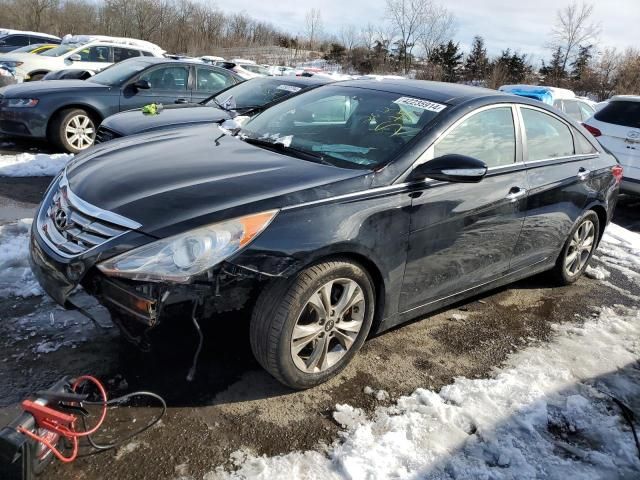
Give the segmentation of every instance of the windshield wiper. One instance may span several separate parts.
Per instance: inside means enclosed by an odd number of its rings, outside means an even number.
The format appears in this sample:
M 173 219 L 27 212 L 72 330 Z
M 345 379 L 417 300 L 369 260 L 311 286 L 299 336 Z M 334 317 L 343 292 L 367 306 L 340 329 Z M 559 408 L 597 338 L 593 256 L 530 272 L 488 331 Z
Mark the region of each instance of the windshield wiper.
M 333 166 L 333 164 L 327 161 L 324 156 L 290 146 L 286 146 L 282 143 L 276 143 L 267 140 L 247 137 L 242 139 L 247 143 L 269 149 L 272 149 L 280 152 L 293 154 L 299 158 Z

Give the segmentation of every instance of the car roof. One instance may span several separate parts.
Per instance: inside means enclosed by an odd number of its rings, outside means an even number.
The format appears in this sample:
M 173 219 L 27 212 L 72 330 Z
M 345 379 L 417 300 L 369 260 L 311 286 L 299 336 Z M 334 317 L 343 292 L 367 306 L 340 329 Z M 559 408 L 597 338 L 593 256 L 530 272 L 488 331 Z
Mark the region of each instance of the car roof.
M 632 95 L 615 95 L 608 101 L 623 101 L 636 102 L 640 102 L 640 96 Z
M 233 77 L 239 80 L 244 80 L 231 70 L 221 67 L 205 63 L 196 58 L 192 59 L 173 59 L 165 57 L 156 57 L 140 56 L 138 57 L 133 57 L 122 61 L 124 62 L 131 61 L 143 62 L 150 65 L 161 64 L 191 65 L 205 67 L 230 74 Z
M 275 82 L 283 82 L 301 86 L 312 86 L 321 85 L 329 83 L 336 83 L 332 79 L 323 77 L 314 77 L 282 76 L 267 76 L 265 77 L 258 77 L 258 78 L 271 80 Z
M 0 29 L 0 37 L 11 35 L 27 35 L 40 37 L 46 39 L 46 38 L 54 40 L 60 40 L 60 37 L 53 35 L 44 33 L 29 31 L 25 31 L 9 29 Z
M 390 92 L 408 96 L 412 96 L 453 105 L 461 103 L 476 98 L 498 96 L 505 96 L 502 92 L 485 88 L 451 83 L 420 80 L 397 79 L 367 80 L 360 79 L 354 80 L 340 81 L 338 85 Z

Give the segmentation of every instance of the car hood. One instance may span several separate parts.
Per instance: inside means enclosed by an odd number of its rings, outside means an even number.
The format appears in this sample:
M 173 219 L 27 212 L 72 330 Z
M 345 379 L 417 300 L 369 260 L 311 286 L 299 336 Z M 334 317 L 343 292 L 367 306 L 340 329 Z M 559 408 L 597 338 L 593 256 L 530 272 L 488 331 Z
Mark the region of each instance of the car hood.
M 5 87 L 0 90 L 0 94 L 9 97 L 17 98 L 18 97 L 25 97 L 38 95 L 65 90 L 75 93 L 79 90 L 91 91 L 93 93 L 97 93 L 102 91 L 106 92 L 110 90 L 110 87 L 96 83 L 79 80 L 48 80 L 46 81 L 38 81 L 22 83 Z
M 124 136 L 160 129 L 203 123 L 208 123 L 219 122 L 230 117 L 228 113 L 223 110 L 213 107 L 194 104 L 190 105 L 182 105 L 168 106 L 164 108 L 156 115 L 145 115 L 139 109 L 119 113 L 106 118 L 100 125 Z
M 235 216 L 282 207 L 367 187 L 370 182 L 368 171 L 340 168 L 299 159 L 254 146 L 228 134 L 215 124 L 190 128 L 181 128 L 132 136 L 99 145 L 91 151 L 76 157 L 67 167 L 67 177 L 71 190 L 82 199 L 100 208 L 117 213 L 141 224 L 140 231 L 160 238 Z

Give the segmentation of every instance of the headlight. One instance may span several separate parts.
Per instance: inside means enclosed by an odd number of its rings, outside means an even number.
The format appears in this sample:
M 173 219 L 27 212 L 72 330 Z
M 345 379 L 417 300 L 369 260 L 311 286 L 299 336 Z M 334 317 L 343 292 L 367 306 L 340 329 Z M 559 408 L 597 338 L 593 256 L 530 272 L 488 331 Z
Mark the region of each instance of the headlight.
M 195 276 L 200 274 L 239 251 L 264 230 L 276 215 L 277 209 L 209 225 L 145 245 L 100 263 L 98 267 L 105 275 L 144 281 L 170 281 L 180 283 L 188 283 Z
M 39 101 L 38 99 L 22 98 L 5 98 L 4 102 L 8 107 L 25 108 L 35 107 Z

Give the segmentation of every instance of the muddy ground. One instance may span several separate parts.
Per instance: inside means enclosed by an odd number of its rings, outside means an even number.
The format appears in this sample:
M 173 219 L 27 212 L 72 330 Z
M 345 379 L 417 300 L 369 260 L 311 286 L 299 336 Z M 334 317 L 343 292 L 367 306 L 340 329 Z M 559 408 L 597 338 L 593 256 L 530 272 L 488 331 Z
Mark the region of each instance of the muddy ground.
M 240 315 L 229 315 L 205 325 L 206 342 L 194 383 L 185 380 L 197 339 L 188 318 L 176 318 L 156 333 L 154 352 L 141 354 L 120 339 L 115 328 L 109 328 L 109 314 L 87 297 L 85 305 L 106 329 L 76 313 L 64 311 L 45 298 L 0 300 L 0 425 L 11 419 L 22 397 L 57 380 L 61 375 L 91 373 L 106 381 L 112 396 L 140 389 L 155 391 L 166 399 L 170 409 L 161 423 L 119 449 L 80 459 L 72 465 L 52 465 L 42 479 L 170 479 L 184 477 L 201 478 L 218 465 L 230 465 L 229 454 L 241 448 L 268 455 L 328 445 L 338 438 L 339 429 L 331 417 L 336 403 L 346 403 L 369 411 L 419 387 L 436 389 L 450 383 L 455 376 L 482 377 L 501 364 L 508 354 L 527 345 L 550 338 L 553 323 L 574 322 L 594 314 L 593 306 L 636 305 L 640 288 L 613 269 L 609 281 L 615 288 L 585 277 L 572 286 L 552 289 L 546 276 L 539 276 L 493 292 L 370 339 L 343 374 L 323 386 L 300 393 L 284 388 L 258 367 L 249 348 L 247 319 Z M 4 179 L 0 179 L 0 217 L 2 222 L 30 215 L 49 180 L 45 179 Z M 116 438 L 150 421 L 159 410 L 148 403 L 110 411 L 102 439 Z M 630 229 L 640 230 L 640 201 L 622 197 L 616 221 Z M 363 392 L 366 386 L 388 391 L 391 399 L 379 401 Z

